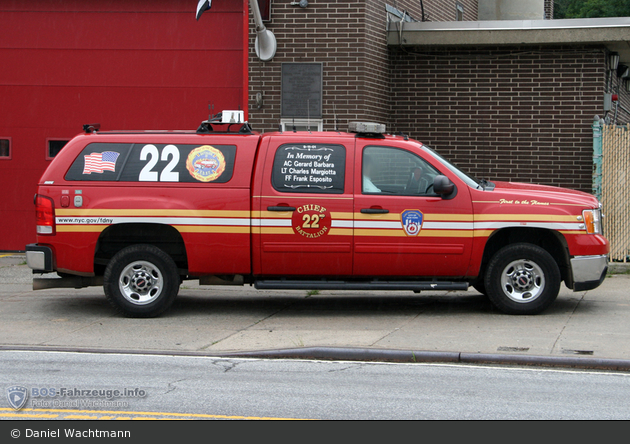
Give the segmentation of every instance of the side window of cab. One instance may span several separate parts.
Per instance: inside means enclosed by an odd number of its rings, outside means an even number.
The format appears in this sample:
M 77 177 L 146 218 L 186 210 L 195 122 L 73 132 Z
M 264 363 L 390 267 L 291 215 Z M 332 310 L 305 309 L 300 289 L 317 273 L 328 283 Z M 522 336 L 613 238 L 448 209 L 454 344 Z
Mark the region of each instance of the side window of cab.
M 413 153 L 399 148 L 379 146 L 368 146 L 363 150 L 362 165 L 362 194 L 419 195 L 433 195 L 433 179 L 441 173 L 419 156 Z

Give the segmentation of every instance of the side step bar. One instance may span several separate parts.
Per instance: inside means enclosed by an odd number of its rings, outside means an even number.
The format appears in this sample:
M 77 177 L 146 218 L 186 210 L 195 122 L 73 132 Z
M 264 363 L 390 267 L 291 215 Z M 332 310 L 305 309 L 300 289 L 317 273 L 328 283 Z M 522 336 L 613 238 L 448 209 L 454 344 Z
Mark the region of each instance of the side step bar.
M 92 286 L 103 286 L 103 280 L 102 276 L 96 277 L 68 276 L 69 277 L 57 278 L 33 278 L 33 290 L 39 290 L 53 288 L 73 288 L 77 289 Z
M 468 282 L 419 281 L 380 281 L 380 280 L 364 282 L 347 281 L 301 280 L 283 280 L 257 280 L 253 283 L 256 289 L 278 289 L 309 290 L 398 290 L 424 291 L 428 290 L 451 291 L 465 291 L 470 287 Z

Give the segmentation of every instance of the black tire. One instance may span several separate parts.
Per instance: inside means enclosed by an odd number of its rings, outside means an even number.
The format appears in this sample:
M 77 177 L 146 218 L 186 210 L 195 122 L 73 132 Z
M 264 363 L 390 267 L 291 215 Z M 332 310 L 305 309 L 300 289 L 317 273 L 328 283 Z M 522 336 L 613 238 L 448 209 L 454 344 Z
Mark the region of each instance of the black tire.
M 127 247 L 119 251 L 109 262 L 104 273 L 104 292 L 110 303 L 120 312 L 129 317 L 154 317 L 160 315 L 170 307 L 178 293 L 180 284 L 180 278 L 176 264 L 170 256 L 160 249 L 152 245 L 137 244 Z
M 560 290 L 561 276 L 559 268 L 553 257 L 545 250 L 533 244 L 519 243 L 504 247 L 493 256 L 487 267 L 484 282 L 487 296 L 496 308 L 507 314 L 521 314 L 528 315 L 540 313 L 549 307 L 556 299 Z
M 479 279 L 479 280 L 473 283 L 472 286 L 475 290 L 484 295 L 488 294 L 487 293 L 485 287 L 484 281 L 483 279 Z

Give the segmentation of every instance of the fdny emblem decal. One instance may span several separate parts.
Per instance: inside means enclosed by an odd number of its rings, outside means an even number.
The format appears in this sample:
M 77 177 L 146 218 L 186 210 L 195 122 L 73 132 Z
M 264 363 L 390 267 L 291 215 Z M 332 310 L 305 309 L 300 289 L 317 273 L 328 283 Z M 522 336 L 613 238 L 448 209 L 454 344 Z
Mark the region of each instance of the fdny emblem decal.
M 423 221 L 423 213 L 417 210 L 406 210 L 402 212 L 401 217 L 402 225 L 405 232 L 408 236 L 417 236 L 421 229 Z
M 19 386 L 15 386 L 7 388 L 7 396 L 9 403 L 14 410 L 19 410 L 26 404 L 28 397 L 28 393 L 26 388 Z
M 186 163 L 186 167 L 192 177 L 203 182 L 210 182 L 215 180 L 224 172 L 226 165 L 225 159 L 221 151 L 211 146 L 206 145 L 193 149 L 188 156 Z

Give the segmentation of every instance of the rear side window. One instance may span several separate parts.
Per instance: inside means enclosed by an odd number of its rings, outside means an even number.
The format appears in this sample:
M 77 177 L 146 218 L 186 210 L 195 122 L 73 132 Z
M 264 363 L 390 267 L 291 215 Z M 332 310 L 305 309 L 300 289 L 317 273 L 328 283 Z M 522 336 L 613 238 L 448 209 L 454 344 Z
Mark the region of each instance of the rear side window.
M 70 181 L 114 181 L 139 182 L 226 183 L 232 178 L 236 151 L 236 145 L 185 145 L 163 144 L 123 144 L 93 143 L 86 146 L 82 152 L 74 161 L 65 178 Z
M 279 192 L 299 193 L 344 194 L 344 186 L 346 151 L 344 145 L 320 144 L 304 144 L 297 143 L 281 145 L 277 150 L 275 155 L 272 173 L 272 186 Z
M 7 138 L 0 138 L 0 160 L 6 160 L 11 159 L 11 140 Z

